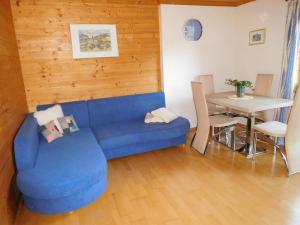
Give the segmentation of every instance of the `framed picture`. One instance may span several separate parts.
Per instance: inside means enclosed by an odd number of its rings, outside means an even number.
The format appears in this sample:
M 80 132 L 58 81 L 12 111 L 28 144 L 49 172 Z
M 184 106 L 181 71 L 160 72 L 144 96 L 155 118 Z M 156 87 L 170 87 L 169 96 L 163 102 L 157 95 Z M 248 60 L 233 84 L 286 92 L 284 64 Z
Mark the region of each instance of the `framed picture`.
M 266 29 L 260 29 L 258 30 L 250 31 L 249 36 L 249 45 L 254 45 L 263 44 L 265 43 L 266 35 Z
M 101 24 L 71 24 L 70 27 L 72 43 L 73 58 L 88 58 L 109 57 L 115 57 L 119 56 L 117 38 L 116 25 Z

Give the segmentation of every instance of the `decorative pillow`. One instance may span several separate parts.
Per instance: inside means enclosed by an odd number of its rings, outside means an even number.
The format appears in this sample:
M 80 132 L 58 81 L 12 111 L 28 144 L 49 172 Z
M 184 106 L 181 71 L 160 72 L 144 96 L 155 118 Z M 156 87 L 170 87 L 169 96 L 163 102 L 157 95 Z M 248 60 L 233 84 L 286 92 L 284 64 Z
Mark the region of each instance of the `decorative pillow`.
M 69 115 L 71 116 L 67 116 L 60 118 L 58 118 L 58 121 L 63 131 L 63 133 L 72 133 L 78 131 L 79 129 L 75 120 L 73 116 L 74 115 Z
M 178 118 L 178 117 L 179 116 L 165 108 L 160 108 L 158 109 L 157 109 L 151 112 L 151 113 L 153 116 L 161 118 L 165 123 L 169 123 Z
M 63 133 L 57 120 L 56 119 L 64 116 L 62 109 L 60 105 L 55 105 L 51 107 L 50 107 L 45 110 L 38 111 L 33 114 L 37 121 L 39 125 L 40 126 L 44 125 L 54 120 L 56 126 L 59 130 L 62 134 Z
M 144 121 L 146 123 L 162 123 L 165 121 L 159 117 L 155 116 L 150 113 L 147 113 Z
M 59 130 L 54 121 L 53 120 L 48 123 L 44 125 L 40 126 L 40 129 L 42 134 L 47 141 L 49 143 L 60 137 L 64 136 L 63 135 Z

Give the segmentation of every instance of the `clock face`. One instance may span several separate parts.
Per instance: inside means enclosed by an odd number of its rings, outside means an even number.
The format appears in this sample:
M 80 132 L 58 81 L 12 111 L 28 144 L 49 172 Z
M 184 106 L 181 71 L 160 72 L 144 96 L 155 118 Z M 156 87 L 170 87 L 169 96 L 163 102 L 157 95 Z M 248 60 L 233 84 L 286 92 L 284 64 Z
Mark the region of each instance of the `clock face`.
M 200 21 L 196 19 L 191 19 L 187 21 L 184 26 L 183 31 L 185 39 L 189 41 L 197 41 L 201 38 L 202 34 L 202 25 Z

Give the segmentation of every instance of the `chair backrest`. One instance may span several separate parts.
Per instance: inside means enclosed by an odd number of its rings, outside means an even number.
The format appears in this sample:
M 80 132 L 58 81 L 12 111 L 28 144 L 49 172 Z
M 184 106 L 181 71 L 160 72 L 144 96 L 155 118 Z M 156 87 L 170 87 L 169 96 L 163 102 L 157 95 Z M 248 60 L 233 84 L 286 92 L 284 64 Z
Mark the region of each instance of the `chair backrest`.
M 260 96 L 270 96 L 271 94 L 273 78 L 273 75 L 271 74 L 257 74 L 254 94 Z M 262 119 L 265 121 L 266 121 L 272 118 L 274 113 L 274 110 L 268 110 L 270 111 L 266 111 L 258 112 L 258 118 Z
M 254 95 L 265 96 L 270 96 L 272 88 L 273 77 L 275 77 L 271 74 L 258 74 L 256 78 L 255 89 Z
M 214 84 L 214 80 L 213 75 L 199 75 L 196 79 L 196 81 L 201 82 L 203 84 L 203 88 L 205 95 L 207 95 L 214 94 L 215 92 Z
M 202 154 L 204 154 L 207 146 L 209 135 L 210 124 L 209 123 L 209 116 L 208 109 L 205 96 L 203 85 L 201 82 L 197 82 L 193 81 L 195 82 L 191 82 L 192 89 L 194 102 L 196 111 L 197 119 L 197 128 L 196 135 L 193 142 L 192 147 L 199 151 Z
M 296 93 L 293 106 L 291 110 L 289 119 L 288 124 L 286 139 L 286 152 L 288 161 L 289 173 L 289 174 L 293 174 L 299 172 L 300 172 L 300 140 L 299 136 L 300 130 L 300 93 L 299 88 Z

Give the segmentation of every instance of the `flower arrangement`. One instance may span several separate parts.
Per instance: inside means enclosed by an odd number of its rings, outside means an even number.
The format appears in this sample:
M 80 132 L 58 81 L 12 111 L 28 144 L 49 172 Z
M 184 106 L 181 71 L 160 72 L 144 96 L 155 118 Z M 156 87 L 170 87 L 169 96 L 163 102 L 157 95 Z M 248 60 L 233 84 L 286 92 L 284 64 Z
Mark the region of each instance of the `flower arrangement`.
M 253 86 L 252 82 L 248 80 L 244 80 L 240 81 L 236 79 L 226 79 L 225 84 L 233 86 L 236 88 L 237 96 L 239 97 L 243 97 L 245 94 L 245 90 L 246 86 L 248 88 L 253 88 Z

